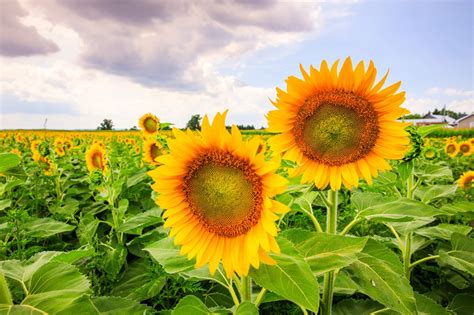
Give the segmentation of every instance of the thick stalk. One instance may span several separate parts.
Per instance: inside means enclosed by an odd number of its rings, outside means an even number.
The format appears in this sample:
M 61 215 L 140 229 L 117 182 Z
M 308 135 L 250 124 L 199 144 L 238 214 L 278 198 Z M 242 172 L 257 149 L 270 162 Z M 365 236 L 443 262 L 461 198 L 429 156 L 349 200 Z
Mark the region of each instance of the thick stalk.
M 241 279 L 241 287 L 242 301 L 251 301 L 251 278 L 248 276 L 242 276 Z
M 332 307 L 334 284 L 336 275 L 335 271 L 331 271 L 324 274 L 323 292 L 322 311 L 322 315 L 330 315 L 332 311 Z M 328 195 L 329 207 L 327 207 L 327 218 L 326 233 L 331 234 L 337 234 L 337 222 L 338 192 L 336 191 L 329 190 Z
M 405 275 L 408 280 L 410 280 L 411 268 L 411 262 L 410 264 L 411 258 L 411 248 L 412 236 L 412 232 L 408 232 L 406 236 L 405 243 L 404 261 L 404 265 Z

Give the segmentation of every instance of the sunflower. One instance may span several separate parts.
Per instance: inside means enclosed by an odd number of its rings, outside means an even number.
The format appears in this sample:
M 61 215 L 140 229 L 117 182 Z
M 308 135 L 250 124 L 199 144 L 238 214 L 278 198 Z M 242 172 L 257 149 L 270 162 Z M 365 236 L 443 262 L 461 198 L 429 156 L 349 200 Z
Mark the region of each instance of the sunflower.
M 50 176 L 52 175 L 55 169 L 55 166 L 53 162 L 47 157 L 45 157 L 41 156 L 38 160 L 38 164 L 43 171 L 45 175 Z
M 94 143 L 86 153 L 86 161 L 87 167 L 90 172 L 95 171 L 93 170 L 98 169 L 102 170 L 102 173 L 105 174 L 107 170 L 107 162 L 105 149 L 98 143 Z
M 459 144 L 459 151 L 465 156 L 467 156 L 471 154 L 472 152 L 472 147 L 470 142 L 468 141 L 464 141 Z
M 445 148 L 445 152 L 451 157 L 455 157 L 459 152 L 459 145 L 455 142 L 450 141 L 446 144 Z
M 362 61 L 353 70 L 351 58 L 347 58 L 339 72 L 337 60 L 330 69 L 327 62 L 323 60 L 319 71 L 311 66 L 309 75 L 300 65 L 303 80 L 290 76 L 287 81 L 287 92 L 277 88 L 277 101 L 272 103 L 278 108 L 268 114 L 269 131 L 282 133 L 269 139 L 271 147 L 277 152 L 285 152 L 283 158 L 294 161 L 299 165 L 293 175 L 303 174 L 301 182 L 314 182 L 318 188 L 323 189 L 329 184 L 333 190 L 339 189 L 342 183 L 348 188 L 358 185 L 359 178 L 363 178 L 370 184 L 379 171 L 387 170 L 391 168 L 386 159 L 401 159 L 407 151 L 409 142 L 408 133 L 403 129 L 409 124 L 395 121 L 409 111 L 399 107 L 405 100 L 405 92 L 396 93 L 401 81 L 383 89 L 388 73 L 375 86 L 376 70 L 372 61 L 366 70 Z
M 156 158 L 163 154 L 163 148 L 161 144 L 157 141 L 153 139 L 150 139 L 143 142 L 143 160 L 148 163 L 152 165 L 157 165 L 158 163 L 156 160 Z
M 464 189 L 473 188 L 474 186 L 474 181 L 473 183 L 474 177 L 474 171 L 467 171 L 459 178 L 458 183 L 459 187 L 463 188 Z
M 39 140 L 33 140 L 31 144 L 32 158 L 34 161 L 38 161 L 40 159 L 41 155 L 39 151 L 38 152 L 38 148 L 41 143 L 41 141 Z
M 438 154 L 436 149 L 433 147 L 426 147 L 423 151 L 423 155 L 426 159 L 431 160 L 436 158 Z
M 206 115 L 203 120 L 201 132 L 193 132 L 189 130 L 185 133 L 176 128 L 172 130 L 176 138 L 169 141 L 170 154 L 159 156 L 156 160 L 163 165 L 148 173 L 156 181 L 151 187 L 160 194 L 155 201 L 164 209 L 165 227 L 170 227 L 170 234 L 176 245 L 181 245 L 181 254 L 187 254 L 188 259 L 196 258 L 196 269 L 209 262 L 210 273 L 214 274 L 220 260 L 229 279 L 235 272 L 241 275 L 247 275 L 250 265 L 258 269 L 261 262 L 274 265 L 274 260 L 268 256 L 268 252 L 280 253 L 276 239 L 277 229 L 274 221 L 278 219 L 277 215 L 289 211 L 288 207 L 270 198 L 285 190 L 287 182 L 284 178 L 274 173 L 281 163 L 276 159 L 265 161 L 264 152 L 257 153 L 259 143 L 258 138 L 243 142 L 241 134 L 237 127 L 233 126 L 230 133 L 225 129 L 225 113 L 216 115 L 211 126 Z
M 143 115 L 139 120 L 139 125 L 140 129 L 142 129 L 145 134 L 149 135 L 153 135 L 157 133 L 160 127 L 160 122 L 158 118 L 154 115 L 150 113 Z

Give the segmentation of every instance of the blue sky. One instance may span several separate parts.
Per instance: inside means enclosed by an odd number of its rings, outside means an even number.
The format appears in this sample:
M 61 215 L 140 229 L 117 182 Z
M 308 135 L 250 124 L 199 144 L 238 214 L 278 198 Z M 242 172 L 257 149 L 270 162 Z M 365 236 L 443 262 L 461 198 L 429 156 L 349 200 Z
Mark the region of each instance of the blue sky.
M 351 55 L 353 62 L 374 60 L 380 75 L 390 68 L 389 82 L 403 81 L 402 88 L 408 93 L 405 106 L 413 112 L 422 113 L 445 104 L 449 110 L 474 112 L 473 51 L 473 1 L 390 1 L 282 2 L 266 0 L 247 3 L 230 3 L 207 0 L 190 5 L 186 2 L 166 2 L 151 8 L 146 0 L 136 0 L 130 8 L 119 8 L 109 1 L 95 1 L 80 5 L 49 0 L 38 2 L 30 0 L 9 0 L 2 8 L 8 15 L 2 17 L 3 26 L 11 28 L 0 37 L 0 64 L 4 69 L 0 74 L 1 113 L 0 128 L 39 128 L 48 117 L 49 128 L 95 128 L 103 118 L 111 118 L 118 128 L 128 128 L 137 124 L 138 117 L 145 112 L 153 112 L 163 119 L 182 127 L 193 113 L 209 114 L 228 109 L 230 122 L 261 126 L 266 124 L 264 114 L 272 108 L 267 98 L 275 98 L 275 86 L 284 87 L 284 80 L 290 75 L 299 75 L 299 64 L 318 66 L 323 58 L 331 62 Z

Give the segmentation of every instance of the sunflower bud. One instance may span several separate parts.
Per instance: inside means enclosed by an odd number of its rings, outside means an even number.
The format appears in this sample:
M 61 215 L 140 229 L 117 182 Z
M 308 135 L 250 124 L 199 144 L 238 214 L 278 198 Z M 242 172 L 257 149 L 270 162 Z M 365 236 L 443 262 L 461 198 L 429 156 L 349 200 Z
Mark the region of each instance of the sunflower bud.
M 90 172 L 89 177 L 90 182 L 97 185 L 101 184 L 103 180 L 103 175 L 100 169 L 94 169 L 94 170 Z
M 416 127 L 412 126 L 408 126 L 405 130 L 409 133 L 410 143 L 411 147 L 408 153 L 404 156 L 403 160 L 404 162 L 408 162 L 415 159 L 416 158 L 421 154 L 424 141 L 423 142 L 423 137 L 418 133 Z

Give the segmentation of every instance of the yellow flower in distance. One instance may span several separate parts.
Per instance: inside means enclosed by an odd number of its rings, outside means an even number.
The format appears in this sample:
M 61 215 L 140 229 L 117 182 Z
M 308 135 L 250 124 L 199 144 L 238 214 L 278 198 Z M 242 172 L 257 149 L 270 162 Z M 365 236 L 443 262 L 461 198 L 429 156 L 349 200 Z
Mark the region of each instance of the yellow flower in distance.
M 155 201 L 164 209 L 165 227 L 170 227 L 170 237 L 174 237 L 175 245 L 181 245 L 181 254 L 187 254 L 188 259 L 196 258 L 196 269 L 208 263 L 210 271 L 213 275 L 220 261 L 229 278 L 235 272 L 241 275 L 247 275 L 250 265 L 258 269 L 261 262 L 268 264 L 275 263 L 266 253 L 270 252 L 279 253 L 279 248 L 275 238 L 277 231 L 275 223 L 279 215 L 288 211 L 288 207 L 270 198 L 286 189 L 287 180 L 273 172 L 280 166 L 280 160 L 265 161 L 264 152 L 257 153 L 260 142 L 257 138 L 244 142 L 237 127 L 233 126 L 230 133 L 225 129 L 225 113 L 216 115 L 211 125 L 207 116 L 203 119 L 201 132 L 173 130 L 175 139 L 169 140 L 170 154 L 160 156 L 156 160 L 163 165 L 147 173 L 156 181 L 151 187 L 160 194 Z
M 474 181 L 473 183 L 474 177 L 474 171 L 467 171 L 459 178 L 458 183 L 459 187 L 466 189 L 474 187 Z
M 299 165 L 293 175 L 302 174 L 302 182 L 314 182 L 318 188 L 323 189 L 329 185 L 334 190 L 340 189 L 342 183 L 348 188 L 358 186 L 359 178 L 363 178 L 370 184 L 379 171 L 387 170 L 391 168 L 386 159 L 402 159 L 407 150 L 409 142 L 408 134 L 404 129 L 408 124 L 395 121 L 409 111 L 399 107 L 405 101 L 405 92 L 397 92 L 401 82 L 383 88 L 388 73 L 374 86 L 377 71 L 372 61 L 366 70 L 361 60 L 353 70 L 351 58 L 347 58 L 339 72 L 337 60 L 330 68 L 325 60 L 318 71 L 311 65 L 309 75 L 301 65 L 302 79 L 291 76 L 287 79 L 287 92 L 277 88 L 277 100 L 273 103 L 277 110 L 270 111 L 268 115 L 269 131 L 282 133 L 269 139 L 270 146 L 277 152 L 286 152 L 282 158 L 295 161 Z
M 451 157 L 455 157 L 459 152 L 459 146 L 456 142 L 452 142 L 450 141 L 446 144 L 445 148 L 445 152 Z
M 163 154 L 163 148 L 161 144 L 157 141 L 153 139 L 149 139 L 143 142 L 143 160 L 148 163 L 152 165 L 156 165 L 159 164 L 156 160 L 159 156 Z
M 86 164 L 89 171 L 91 172 L 96 169 L 98 169 L 102 170 L 103 174 L 105 174 L 107 169 L 107 162 L 106 153 L 104 147 L 99 143 L 94 143 L 86 153 Z
M 145 134 L 149 135 L 153 135 L 157 133 L 160 127 L 160 122 L 158 118 L 154 115 L 150 113 L 148 113 L 144 115 L 139 119 L 139 126 Z
M 472 146 L 470 142 L 468 141 L 464 141 L 459 144 L 459 151 L 465 156 L 467 156 L 471 154 L 472 152 Z

